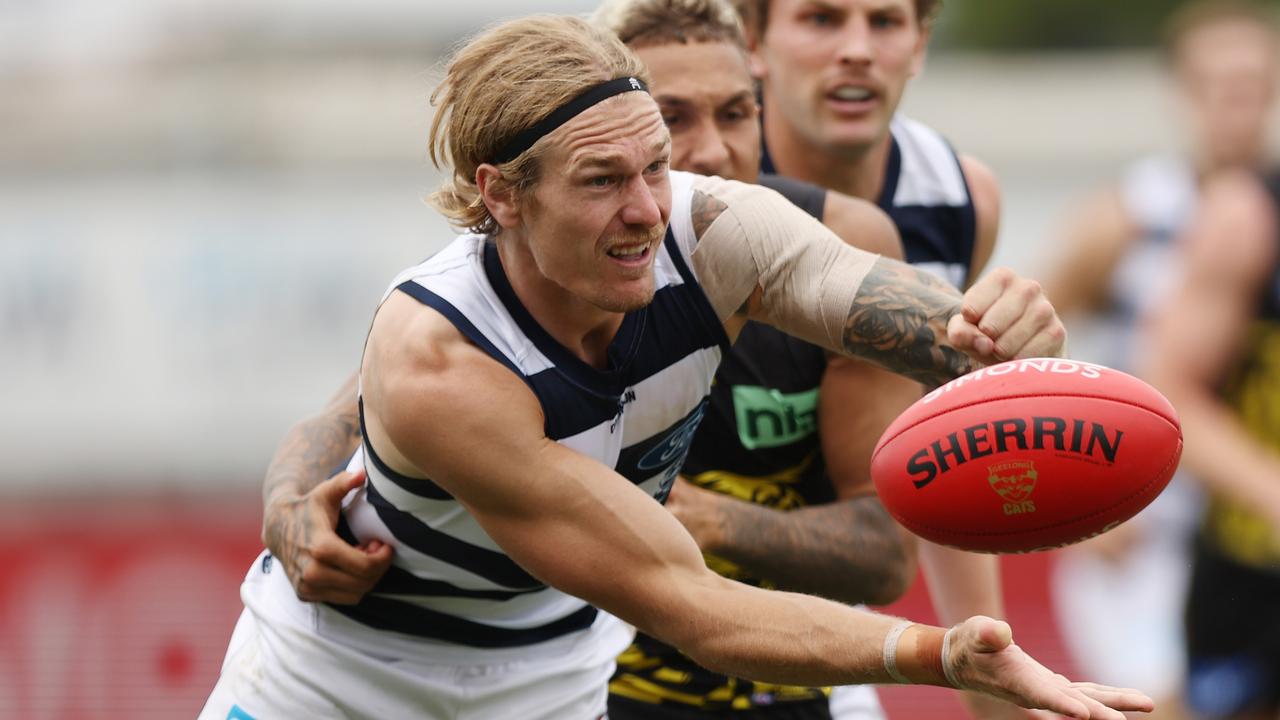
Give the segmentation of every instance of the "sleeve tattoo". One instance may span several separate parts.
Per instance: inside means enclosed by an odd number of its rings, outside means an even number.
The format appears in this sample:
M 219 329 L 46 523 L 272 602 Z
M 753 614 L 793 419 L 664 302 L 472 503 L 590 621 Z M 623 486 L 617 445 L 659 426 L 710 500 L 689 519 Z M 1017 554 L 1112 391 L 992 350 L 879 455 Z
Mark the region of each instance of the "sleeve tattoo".
M 844 328 L 844 348 L 849 354 L 864 358 L 927 385 L 937 385 L 976 369 L 978 365 L 963 353 L 946 343 L 948 320 L 961 311 L 961 298 L 956 290 L 944 285 L 927 273 L 908 265 L 880 258 L 873 266 L 863 281 L 850 309 Z
M 847 603 L 887 604 L 899 598 L 908 587 L 912 568 L 901 532 L 876 497 L 867 496 L 785 512 L 738 501 L 724 504 L 723 543 L 714 553 L 735 563 L 754 575 L 768 580 L 781 589 L 814 594 Z
M 264 501 L 269 504 L 272 498 L 283 493 L 304 494 L 323 481 L 355 452 L 361 437 L 353 383 L 349 392 L 340 392 L 321 413 L 301 421 L 290 430 L 276 452 L 264 481 Z

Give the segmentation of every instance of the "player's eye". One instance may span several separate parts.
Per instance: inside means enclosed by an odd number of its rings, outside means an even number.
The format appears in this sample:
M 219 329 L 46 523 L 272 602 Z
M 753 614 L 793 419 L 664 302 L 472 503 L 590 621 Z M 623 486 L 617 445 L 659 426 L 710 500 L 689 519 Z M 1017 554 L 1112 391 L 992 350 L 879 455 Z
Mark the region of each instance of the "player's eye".
M 881 14 L 876 14 L 871 17 L 869 21 L 870 25 L 873 29 L 887 29 L 894 28 L 904 25 L 905 21 L 901 16 L 894 14 L 885 13 Z
M 588 179 L 587 184 L 592 187 L 599 188 L 605 188 L 610 186 L 614 183 L 615 177 L 606 175 L 604 176 L 595 176 Z
M 802 19 L 803 22 L 821 28 L 827 28 L 836 26 L 837 17 L 834 13 L 826 11 L 816 10 L 805 15 Z
M 669 160 L 665 159 L 656 160 L 647 167 L 645 171 L 648 174 L 656 174 L 662 172 L 666 167 Z

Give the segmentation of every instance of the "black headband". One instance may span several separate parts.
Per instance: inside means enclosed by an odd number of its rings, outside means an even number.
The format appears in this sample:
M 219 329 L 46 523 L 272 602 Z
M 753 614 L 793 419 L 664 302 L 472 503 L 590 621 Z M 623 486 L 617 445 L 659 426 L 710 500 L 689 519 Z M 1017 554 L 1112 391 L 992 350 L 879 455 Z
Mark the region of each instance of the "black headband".
M 627 76 L 603 82 L 589 88 L 557 108 L 544 118 L 516 135 L 496 152 L 491 162 L 496 165 L 508 162 L 516 158 L 531 147 L 540 139 L 589 108 L 613 96 L 628 92 L 637 91 L 648 92 L 647 85 L 639 78 Z

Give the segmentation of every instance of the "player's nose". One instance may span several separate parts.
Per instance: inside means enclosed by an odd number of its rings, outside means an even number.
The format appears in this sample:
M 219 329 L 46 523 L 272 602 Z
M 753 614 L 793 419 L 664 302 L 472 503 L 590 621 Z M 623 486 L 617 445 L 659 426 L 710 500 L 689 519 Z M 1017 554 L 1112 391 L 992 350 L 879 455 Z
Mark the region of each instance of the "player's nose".
M 625 191 L 623 208 L 620 214 L 623 222 L 628 225 L 651 227 L 662 222 L 661 210 L 650 186 L 643 176 L 638 175 L 628 179 Z
M 708 127 L 706 123 L 692 140 L 693 146 L 688 154 L 689 171 L 705 175 L 724 175 L 730 159 L 730 152 L 727 144 L 724 139 L 714 127 Z

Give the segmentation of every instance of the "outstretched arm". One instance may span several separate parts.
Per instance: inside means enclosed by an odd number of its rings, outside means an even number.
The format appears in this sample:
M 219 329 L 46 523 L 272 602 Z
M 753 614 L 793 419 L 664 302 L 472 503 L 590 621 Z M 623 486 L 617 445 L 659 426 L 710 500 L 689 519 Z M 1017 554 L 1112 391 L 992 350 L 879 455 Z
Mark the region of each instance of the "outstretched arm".
M 353 374 L 320 412 L 299 422 L 289 430 L 276 452 L 263 483 L 264 512 L 262 542 L 281 563 L 300 600 L 345 603 L 356 603 L 384 574 L 391 561 L 391 548 L 376 541 L 361 547 L 351 547 L 335 531 L 341 501 L 348 491 L 363 483 L 363 474 L 342 472 L 325 481 L 328 475 L 347 461 L 361 443 L 356 397 L 357 377 Z
M 1150 708 L 1150 700 L 1137 693 L 1069 682 L 1049 672 L 1010 642 L 1008 626 L 985 618 L 969 619 L 945 640 L 942 629 L 913 625 L 891 637 L 896 620 L 805 595 L 763 590 L 726 580 L 707 569 L 694 542 L 670 513 L 633 484 L 600 463 L 544 436 L 541 405 L 520 379 L 464 339 L 439 315 L 409 299 L 392 295 L 377 313 L 365 357 L 366 426 L 384 461 L 404 474 L 430 478 L 457 498 L 509 556 L 541 581 L 588 601 L 684 651 L 705 667 L 729 674 L 789 684 L 818 685 L 894 681 L 884 661 L 886 644 L 894 651 L 899 677 L 913 682 L 974 688 L 1083 718 L 1123 718 L 1108 706 L 1130 709 Z

